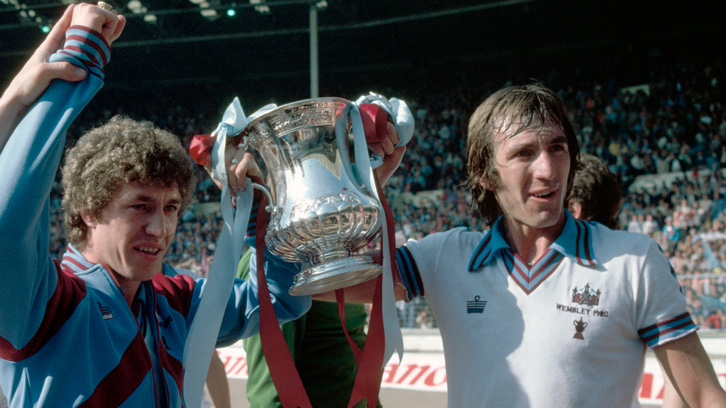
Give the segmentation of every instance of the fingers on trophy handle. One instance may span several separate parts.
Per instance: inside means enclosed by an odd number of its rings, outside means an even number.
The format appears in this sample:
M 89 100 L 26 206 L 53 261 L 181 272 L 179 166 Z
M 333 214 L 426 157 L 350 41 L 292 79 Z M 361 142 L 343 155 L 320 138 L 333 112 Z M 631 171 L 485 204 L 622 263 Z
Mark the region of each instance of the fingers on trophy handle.
M 274 208 L 274 202 L 271 194 L 269 190 L 264 186 L 260 184 L 252 182 L 251 184 L 253 188 L 256 188 L 264 193 L 268 200 L 268 203 L 265 209 L 268 213 L 272 213 Z

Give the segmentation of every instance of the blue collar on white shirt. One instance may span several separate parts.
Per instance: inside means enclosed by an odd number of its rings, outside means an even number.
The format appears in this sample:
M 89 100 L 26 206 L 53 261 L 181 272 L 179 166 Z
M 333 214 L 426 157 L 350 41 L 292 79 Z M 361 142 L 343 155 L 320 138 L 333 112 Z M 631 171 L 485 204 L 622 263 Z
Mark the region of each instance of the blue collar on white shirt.
M 593 227 L 590 222 L 575 219 L 569 211 L 565 210 L 566 220 L 562 233 L 550 247 L 574 261 L 584 266 L 593 266 L 598 264 L 597 258 L 594 251 L 592 239 Z M 487 231 L 475 250 L 468 267 L 470 272 L 478 271 L 497 257 L 500 252 L 511 247 L 504 238 L 504 220 L 502 215 L 495 223 L 490 231 Z

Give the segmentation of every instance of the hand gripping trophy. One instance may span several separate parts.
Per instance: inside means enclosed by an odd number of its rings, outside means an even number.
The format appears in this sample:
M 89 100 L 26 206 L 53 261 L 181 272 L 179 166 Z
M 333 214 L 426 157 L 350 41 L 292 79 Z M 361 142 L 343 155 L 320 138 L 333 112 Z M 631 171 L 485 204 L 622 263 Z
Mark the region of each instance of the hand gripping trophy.
M 368 95 L 355 103 L 341 98 L 321 98 L 299 101 L 278 107 L 268 106 L 255 113 L 237 136 L 229 135 L 230 140 L 239 140 L 256 150 L 262 159 L 269 191 L 264 188 L 270 202 L 270 219 L 265 240 L 268 249 L 285 260 L 306 265 L 295 277 L 295 282 L 289 293 L 297 295 L 317 294 L 353 285 L 374 278 L 382 269 L 368 256 L 355 253 L 378 236 L 381 230 L 381 206 L 371 174 L 371 158 L 368 154 L 360 112 L 357 108 L 359 103 L 382 103 L 394 118 L 404 119 L 412 124 L 409 110 L 402 101 L 392 100 L 396 107 L 384 98 L 376 95 Z
M 292 295 L 308 295 L 329 292 L 369 280 L 386 271 L 377 285 L 379 295 L 374 298 L 369 335 L 374 341 L 366 342 L 351 399 L 377 399 L 378 386 L 365 379 L 375 377 L 396 350 L 402 353 L 403 345 L 395 309 L 393 289 L 392 219 L 387 219 L 372 169 L 383 161 L 369 154 L 361 109 L 377 105 L 375 111 L 385 113 L 382 123 L 391 118 L 400 138 L 399 147 L 409 141 L 413 133 L 413 118 L 405 102 L 371 94 L 353 102 L 340 98 L 319 98 L 300 101 L 281 106 L 269 105 L 246 117 L 237 98 L 228 107 L 219 126 L 213 133 L 212 172 L 226 186 L 225 146 L 233 143 L 254 149 L 260 158 L 266 186 L 250 182 L 267 196 L 269 217 L 264 244 L 270 252 L 288 261 L 303 265 L 290 290 Z M 278 391 L 283 405 L 310 406 L 275 318 L 266 289 L 263 269 L 258 269 L 260 297 L 260 333 L 273 383 L 288 384 Z M 228 188 L 224 186 L 221 203 L 225 226 L 217 247 L 208 286 L 219 287 L 218 293 L 226 293 L 226 274 L 232 270 L 241 253 L 239 241 L 243 226 L 237 221 L 249 220 L 243 214 L 250 214 L 251 189 L 239 193 L 236 210 L 237 216 L 232 215 Z M 216 331 L 208 318 L 195 318 L 192 329 L 197 334 L 185 344 L 187 349 L 211 349 L 212 342 L 203 334 Z M 368 256 L 356 254 L 382 232 L 383 238 L 383 269 Z M 203 377 L 194 371 L 193 389 L 200 389 Z M 204 313 L 219 319 L 218 307 L 210 305 Z M 200 145 L 193 144 L 189 152 L 198 157 Z M 258 265 L 263 253 L 258 247 Z

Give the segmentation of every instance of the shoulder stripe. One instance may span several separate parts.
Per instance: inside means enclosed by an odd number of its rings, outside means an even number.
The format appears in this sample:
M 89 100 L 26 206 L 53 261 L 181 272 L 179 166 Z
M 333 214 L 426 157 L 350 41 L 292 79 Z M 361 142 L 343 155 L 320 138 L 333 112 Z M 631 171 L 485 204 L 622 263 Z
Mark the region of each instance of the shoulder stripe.
M 26 345 L 20 349 L 15 348 L 8 340 L 0 337 L 0 358 L 15 362 L 28 358 L 38 352 L 60 329 L 70 317 L 86 295 L 86 283 L 72 273 L 61 270 L 60 265 L 54 259 L 57 276 L 57 284 L 55 290 L 47 303 L 42 322 L 36 332 Z
M 159 272 L 152 280 L 153 288 L 157 295 L 163 296 L 172 308 L 186 318 L 188 314 L 192 299 L 195 284 L 195 280 L 189 276 L 183 274 L 179 274 L 171 278 Z

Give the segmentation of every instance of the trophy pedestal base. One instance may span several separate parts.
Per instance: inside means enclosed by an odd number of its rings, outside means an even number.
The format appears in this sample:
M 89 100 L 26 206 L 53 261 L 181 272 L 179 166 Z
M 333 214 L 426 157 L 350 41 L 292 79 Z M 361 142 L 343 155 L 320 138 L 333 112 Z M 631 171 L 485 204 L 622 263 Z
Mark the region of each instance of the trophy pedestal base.
M 310 295 L 327 292 L 361 283 L 371 279 L 375 277 L 381 273 L 382 269 L 380 265 L 374 263 L 372 259 L 368 256 L 353 256 L 344 258 L 337 259 L 309 267 L 296 275 L 294 283 L 289 292 L 291 295 Z

